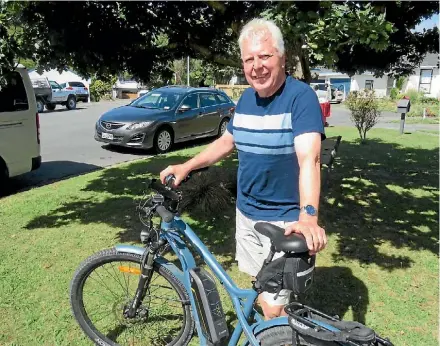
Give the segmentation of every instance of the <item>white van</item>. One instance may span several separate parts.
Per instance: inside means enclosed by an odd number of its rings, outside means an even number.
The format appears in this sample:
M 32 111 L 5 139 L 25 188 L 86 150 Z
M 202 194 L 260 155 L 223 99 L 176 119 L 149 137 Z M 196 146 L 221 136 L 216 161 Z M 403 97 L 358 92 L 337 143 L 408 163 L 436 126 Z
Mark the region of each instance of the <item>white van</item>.
M 37 111 L 36 101 L 34 91 L 27 70 L 21 66 L 6 76 L 6 85 L 0 85 L 0 185 L 4 184 L 8 177 L 12 177 L 32 171 L 40 167 L 41 163 L 40 148 L 40 136 L 39 115 Z

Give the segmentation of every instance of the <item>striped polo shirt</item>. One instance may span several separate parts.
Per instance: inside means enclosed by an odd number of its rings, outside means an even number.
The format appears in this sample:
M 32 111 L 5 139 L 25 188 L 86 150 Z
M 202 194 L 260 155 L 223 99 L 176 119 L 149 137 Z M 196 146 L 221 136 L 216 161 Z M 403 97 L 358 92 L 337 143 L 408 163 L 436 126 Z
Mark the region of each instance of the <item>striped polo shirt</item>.
M 299 191 L 299 167 L 294 145 L 294 138 L 300 134 L 313 132 L 320 133 L 325 138 L 320 105 L 316 95 L 310 86 L 289 76 L 279 90 L 269 98 L 261 98 L 252 88 L 246 89 L 237 104 L 234 117 L 229 123 L 227 130 L 233 135 L 239 158 L 237 189 L 237 208 L 245 215 L 251 219 L 265 221 L 294 221 L 298 219 L 300 206 Z

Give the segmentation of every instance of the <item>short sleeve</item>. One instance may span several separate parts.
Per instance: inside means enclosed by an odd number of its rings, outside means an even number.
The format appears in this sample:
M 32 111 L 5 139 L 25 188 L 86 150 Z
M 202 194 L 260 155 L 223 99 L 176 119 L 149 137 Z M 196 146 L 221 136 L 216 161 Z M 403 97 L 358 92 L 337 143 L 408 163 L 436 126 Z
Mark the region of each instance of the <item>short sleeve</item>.
M 233 134 L 233 122 L 234 116 L 232 116 L 232 117 L 228 123 L 227 125 L 227 129 L 226 127 L 227 131 L 231 134 Z
M 321 133 L 323 141 L 325 137 L 324 125 L 321 108 L 316 94 L 311 87 L 306 87 L 304 91 L 299 94 L 295 99 L 292 106 L 292 125 L 293 137 L 306 133 Z
M 232 117 L 228 123 L 227 127 L 227 131 L 231 134 L 233 134 L 233 122 L 234 116 L 232 116 Z M 245 90 L 237 102 L 235 109 L 236 112 L 237 110 L 240 106 L 241 101 L 243 97 L 246 92 L 246 90 Z

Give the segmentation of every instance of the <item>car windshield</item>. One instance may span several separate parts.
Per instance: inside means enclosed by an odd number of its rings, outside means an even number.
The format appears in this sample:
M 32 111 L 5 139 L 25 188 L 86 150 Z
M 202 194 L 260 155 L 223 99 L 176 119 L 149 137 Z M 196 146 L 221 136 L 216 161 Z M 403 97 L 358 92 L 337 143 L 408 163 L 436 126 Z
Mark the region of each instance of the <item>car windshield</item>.
M 133 107 L 141 108 L 156 109 L 171 109 L 176 106 L 177 102 L 181 99 L 182 95 L 181 93 L 177 93 L 174 91 L 159 91 L 151 91 L 140 97 L 129 105 Z

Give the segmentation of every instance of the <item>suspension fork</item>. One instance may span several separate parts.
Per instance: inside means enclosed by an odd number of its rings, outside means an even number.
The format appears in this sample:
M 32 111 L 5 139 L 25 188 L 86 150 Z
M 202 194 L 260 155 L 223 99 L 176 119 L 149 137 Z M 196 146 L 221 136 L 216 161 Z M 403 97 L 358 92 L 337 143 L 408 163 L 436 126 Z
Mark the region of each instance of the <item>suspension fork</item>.
M 166 240 L 161 238 L 150 246 L 142 258 L 141 263 L 141 273 L 139 279 L 138 286 L 132 303 L 127 313 L 129 318 L 133 318 L 136 316 L 136 312 L 138 308 L 141 304 L 146 294 L 147 289 L 150 283 L 151 279 L 154 269 L 153 267 L 155 255 L 162 246 L 166 244 Z

